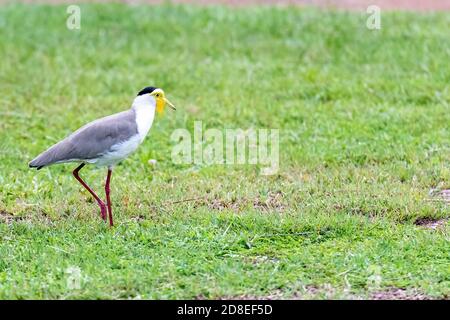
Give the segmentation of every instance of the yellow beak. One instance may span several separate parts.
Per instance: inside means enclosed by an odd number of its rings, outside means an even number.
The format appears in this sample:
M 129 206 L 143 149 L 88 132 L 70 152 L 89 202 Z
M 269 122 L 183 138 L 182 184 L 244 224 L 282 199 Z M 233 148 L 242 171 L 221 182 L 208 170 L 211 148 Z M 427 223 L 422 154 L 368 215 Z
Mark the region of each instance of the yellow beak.
M 176 110 L 175 106 L 166 98 L 164 96 L 164 100 L 169 107 L 174 110 Z

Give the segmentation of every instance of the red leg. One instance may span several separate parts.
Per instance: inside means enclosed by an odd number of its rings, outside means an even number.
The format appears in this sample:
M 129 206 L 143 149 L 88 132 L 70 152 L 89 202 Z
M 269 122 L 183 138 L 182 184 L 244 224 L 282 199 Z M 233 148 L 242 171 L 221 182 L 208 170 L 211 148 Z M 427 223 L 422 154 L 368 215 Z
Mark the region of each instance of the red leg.
M 106 207 L 104 203 L 95 193 L 81 178 L 79 175 L 79 171 L 86 165 L 83 163 L 81 165 L 76 168 L 73 172 L 74 177 L 80 182 L 86 190 L 88 190 L 95 199 L 100 207 L 102 219 L 106 221 Z
M 113 226 L 113 222 L 112 211 L 110 196 L 110 182 L 111 178 L 112 170 L 111 168 L 108 168 L 107 179 L 106 178 L 105 188 L 105 192 L 107 201 L 107 205 L 109 218 L 109 222 L 110 226 Z

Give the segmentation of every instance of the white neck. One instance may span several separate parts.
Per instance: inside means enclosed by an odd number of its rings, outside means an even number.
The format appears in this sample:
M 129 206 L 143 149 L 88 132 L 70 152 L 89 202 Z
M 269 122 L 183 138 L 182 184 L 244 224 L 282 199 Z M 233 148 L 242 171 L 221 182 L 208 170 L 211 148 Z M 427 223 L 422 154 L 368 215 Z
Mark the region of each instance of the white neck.
M 132 104 L 132 108 L 135 112 L 136 117 L 136 121 L 141 142 L 143 141 L 148 132 L 152 125 L 154 118 L 156 106 L 156 101 L 154 97 L 147 94 L 136 97 Z

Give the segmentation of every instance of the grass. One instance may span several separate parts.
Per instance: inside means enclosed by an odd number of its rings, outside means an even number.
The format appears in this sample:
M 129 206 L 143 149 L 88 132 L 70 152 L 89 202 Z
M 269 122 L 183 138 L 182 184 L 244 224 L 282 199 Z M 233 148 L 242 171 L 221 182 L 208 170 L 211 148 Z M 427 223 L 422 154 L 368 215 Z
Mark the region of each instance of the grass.
M 449 298 L 450 282 L 449 225 L 433 230 L 413 224 L 418 218 L 449 219 L 449 208 L 439 201 L 429 201 L 429 189 L 450 187 L 449 149 L 450 93 L 448 14 L 383 13 L 381 31 L 367 30 L 363 14 L 294 8 L 250 7 L 235 9 L 227 7 L 91 5 L 82 5 L 81 31 L 66 29 L 66 6 L 16 5 L 0 6 L 0 218 L 0 298 L 16 299 L 41 298 L 171 298 L 269 297 L 284 298 L 370 298 L 374 293 L 399 288 L 434 298 Z M 136 154 L 115 169 L 112 188 L 116 226 L 110 229 L 100 220 L 97 206 L 70 174 L 75 165 L 59 165 L 36 172 L 26 168 L 30 159 L 86 122 L 128 108 L 135 93 L 146 85 L 162 86 L 179 111 L 157 118 L 149 136 Z M 192 131 L 195 120 L 202 121 L 205 128 L 280 128 L 280 171 L 274 176 L 261 176 L 257 166 L 210 166 L 176 165 L 171 162 L 171 132 L 178 127 Z M 106 170 L 84 169 L 81 174 L 96 190 L 101 191 Z M 80 288 L 70 289 L 68 268 L 79 268 L 81 276 Z M 157 167 L 149 166 L 148 159 L 158 159 Z

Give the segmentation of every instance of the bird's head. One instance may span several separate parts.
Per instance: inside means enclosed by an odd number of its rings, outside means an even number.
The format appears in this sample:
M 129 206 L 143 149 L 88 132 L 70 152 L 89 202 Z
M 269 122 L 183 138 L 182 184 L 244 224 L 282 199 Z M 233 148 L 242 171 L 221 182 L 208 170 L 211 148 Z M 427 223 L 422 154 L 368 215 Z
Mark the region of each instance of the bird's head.
M 163 90 L 159 88 L 151 87 L 146 87 L 140 91 L 135 99 L 134 104 L 142 105 L 146 105 L 155 106 L 157 113 L 162 113 L 166 105 L 167 105 L 174 110 L 176 110 L 175 106 L 166 98 Z

